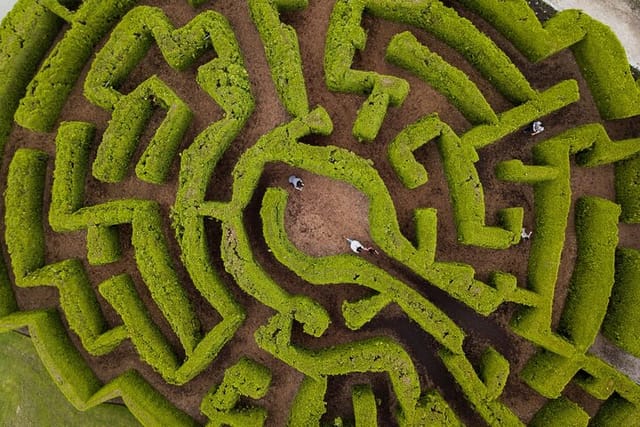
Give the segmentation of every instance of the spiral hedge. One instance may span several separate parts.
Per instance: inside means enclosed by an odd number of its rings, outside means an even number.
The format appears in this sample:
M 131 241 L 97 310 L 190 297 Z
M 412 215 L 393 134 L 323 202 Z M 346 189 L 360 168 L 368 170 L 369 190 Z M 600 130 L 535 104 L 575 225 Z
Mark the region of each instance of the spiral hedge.
M 154 425 L 269 425 L 270 409 L 263 403 L 273 390 L 273 374 L 264 360 L 274 359 L 303 375 L 287 416 L 290 426 L 326 424 L 329 383 L 332 377 L 382 373 L 392 397 L 382 403 L 372 384 L 356 384 L 351 391 L 353 413 L 344 419 L 358 426 L 376 425 L 387 406 L 398 425 L 462 425 L 464 420 L 439 389 L 423 378 L 412 347 L 385 332 L 346 343 L 307 347 L 298 340 L 322 338 L 338 319 L 351 331 L 365 331 L 392 308 L 433 342 L 439 362 L 475 414 L 488 425 L 611 425 L 630 422 L 640 416 L 640 386 L 590 351 L 600 331 L 621 349 L 638 357 L 640 248 L 620 247 L 620 221 L 635 225 L 640 217 L 640 137 L 613 141 L 602 123 L 586 123 L 552 135 L 533 145 L 530 159 L 505 159 L 493 171 L 501 181 L 533 190 L 534 229 L 525 284 L 508 271 L 495 271 L 482 280 L 473 265 L 437 259 L 439 211 L 427 206 L 414 210 L 412 239 L 402 232 L 392 194 L 373 162 L 341 146 L 316 143 L 334 132 L 331 111 L 311 104 L 296 26 L 285 21 L 310 6 L 306 0 L 248 0 L 246 7 L 264 51 L 275 89 L 288 118 L 268 131 L 236 156 L 229 199 L 213 197 L 209 184 L 261 104 L 233 24 L 215 7 L 195 10 L 193 19 L 178 28 L 162 8 L 136 5 L 136 1 L 82 2 L 20 0 L 0 26 L 0 145 L 3 161 L 3 246 L 7 256 L 0 265 L 0 331 L 26 330 L 52 379 L 75 408 L 84 410 L 114 399 L 124 404 L 142 425 Z M 461 132 L 434 113 L 424 114 L 387 142 L 387 159 L 402 186 L 417 192 L 429 183 L 430 176 L 418 153 L 432 140 L 438 147 L 458 244 L 497 252 L 519 245 L 526 211 L 521 205 L 500 209 L 496 219 L 487 218 L 486 197 L 478 165 L 485 149 L 533 122 L 581 100 L 583 90 L 575 80 L 563 80 L 544 90 L 535 88 L 506 52 L 474 23 L 438 0 L 336 0 L 327 24 L 323 68 L 327 89 L 365 97 L 352 126 L 355 140 L 377 142 L 390 108 L 401 108 L 412 90 L 406 78 L 361 69 L 357 57 L 368 54 L 363 19 L 390 20 L 407 28 L 389 39 L 384 56 L 391 65 L 443 95 L 470 126 Z M 603 121 L 640 116 L 640 91 L 619 41 L 610 29 L 579 11 L 560 12 L 542 23 L 524 0 L 460 0 L 455 4 L 483 18 L 529 61 L 542 61 L 569 48 Z M 367 197 L 371 239 L 382 254 L 403 269 L 398 275 L 350 253 L 313 257 L 296 248 L 287 232 L 285 216 L 289 194 L 281 188 L 260 188 L 264 170 L 274 162 L 351 185 Z M 411 280 L 429 284 L 473 313 L 490 317 L 506 305 L 518 307 L 508 329 L 538 349 L 520 371 L 490 344 L 477 359 L 467 354 L 468 332 Z M 177 405 L 136 369 L 128 369 L 107 381 L 90 368 L 87 357 L 106 357 L 128 341 L 142 363 L 175 388 L 216 371 L 221 373 L 201 398 L 197 417 Z M 258 258 L 246 217 L 257 199 L 265 251 L 297 279 L 314 286 L 350 285 L 368 290 L 359 300 L 343 300 L 337 320 L 315 299 L 278 283 Z M 222 112 L 195 136 L 190 131 L 199 111 L 157 74 L 127 87 L 136 69 L 153 48 L 177 74 L 193 70 L 197 83 Z M 136 178 L 153 187 L 177 183 L 170 208 L 157 201 L 129 197 L 96 202 L 88 182 L 109 187 Z M 587 194 L 572 205 L 572 168 L 615 167 L 615 201 Z M 424 44 L 427 33 L 464 58 L 511 106 L 495 110 L 473 78 Z M 261 359 L 227 351 L 247 317 L 246 298 L 268 307 L 268 315 L 252 334 Z M 505 385 L 515 376 L 546 401 L 529 420 L 522 420 L 505 402 Z M 571 213 L 575 214 L 576 255 L 564 305 L 554 323 L 554 305 Z M 60 119 L 74 87 L 82 87 L 84 98 L 109 117 L 108 123 Z M 85 257 L 51 258 L 47 240 L 52 233 L 85 239 Z M 58 306 L 24 309 L 17 296 L 39 287 L 56 288 Z M 97 281 L 93 269 L 120 262 L 132 251 L 137 272 L 117 274 Z M 13 121 L 25 131 L 38 133 L 52 145 L 54 153 L 19 143 Z M 564 393 L 574 383 L 600 403 L 591 414 Z M 199 319 L 197 303 L 218 313 L 216 325 L 208 326 Z M 214 222 L 221 231 L 220 247 L 214 249 L 208 226 Z M 157 310 L 175 338 L 171 338 L 154 319 Z M 160 124 L 149 132 L 153 116 L 161 111 Z M 106 312 L 115 312 L 120 322 L 108 323 Z M 145 306 L 139 282 L 154 306 Z M 185 270 L 193 289 L 184 285 L 181 272 Z

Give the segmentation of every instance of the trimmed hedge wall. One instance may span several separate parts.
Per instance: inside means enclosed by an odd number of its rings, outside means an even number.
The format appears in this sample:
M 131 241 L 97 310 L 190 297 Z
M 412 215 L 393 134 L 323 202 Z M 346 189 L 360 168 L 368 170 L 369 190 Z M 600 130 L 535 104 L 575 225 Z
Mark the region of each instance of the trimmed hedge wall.
M 154 300 L 178 336 L 188 356 L 190 355 L 200 339 L 200 326 L 186 294 L 177 277 L 162 230 L 161 215 L 156 202 L 140 200 L 116 200 L 93 206 L 83 207 L 83 191 L 87 166 L 87 155 L 93 134 L 92 126 L 82 122 L 67 122 L 60 125 L 56 141 L 58 154 L 56 158 L 49 221 L 54 231 L 70 231 L 86 229 L 93 226 L 108 227 L 128 223 L 132 225 L 132 244 L 135 250 L 136 264 Z M 102 245 L 99 241 L 87 243 L 90 247 Z M 94 233 L 91 237 L 101 237 Z
M 439 355 L 447 369 L 454 378 L 468 400 L 474 408 L 489 425 L 506 426 L 519 426 L 524 425 L 512 411 L 505 405 L 501 403 L 498 399 L 508 374 L 508 365 L 502 356 L 493 349 L 488 350 L 483 356 L 480 377 L 475 371 L 468 359 L 463 355 L 457 355 L 441 348 Z
M 415 74 L 447 98 L 456 108 L 471 124 L 496 123 L 499 119 L 478 88 L 463 71 L 451 65 L 437 54 L 433 52 L 419 42 L 413 34 L 407 31 L 393 36 L 387 48 L 386 55 L 386 60 Z
M 354 372 L 387 372 L 398 401 L 401 413 L 398 417 L 403 418 L 409 425 L 413 424 L 417 403 L 420 396 L 420 382 L 410 357 L 396 342 L 386 337 L 378 337 L 313 351 L 294 346 L 291 342 L 291 332 L 293 319 L 290 314 L 277 313 L 267 323 L 255 332 L 255 340 L 262 349 L 314 379 L 319 380 L 331 375 L 342 375 Z
M 431 140 L 441 135 L 444 125 L 436 114 L 432 114 L 423 117 L 414 123 L 407 126 L 397 135 L 389 145 L 388 150 L 388 158 L 391 165 L 405 187 L 410 189 L 414 189 L 427 183 L 428 179 L 428 173 L 422 164 L 415 159 L 413 152 L 417 150 Z
M 177 153 L 180 144 L 192 118 L 192 111 L 169 87 L 156 77 L 152 76 L 127 95 L 122 97 L 116 104 L 108 127 L 104 134 L 93 165 L 93 176 L 102 181 L 112 183 L 119 182 L 125 178 L 131 161 L 140 138 L 145 129 L 156 106 L 167 110 L 166 117 L 160 125 L 137 163 L 136 173 L 139 178 L 150 183 L 162 183 L 166 180 L 170 166 Z
M 579 10 L 568 10 L 558 13 L 542 25 L 525 0 L 515 0 L 507 2 L 499 0 L 462 0 L 464 5 L 479 14 L 513 43 L 522 54 L 535 61 L 544 59 L 570 46 L 601 114 L 604 119 L 617 119 L 634 116 L 640 114 L 640 90 L 633 78 L 624 48 L 611 29 Z
M 409 84 L 404 80 L 393 76 L 383 75 L 373 72 L 354 70 L 350 68 L 357 50 L 364 50 L 366 42 L 366 34 L 360 23 L 367 1 L 363 0 L 348 1 L 340 0 L 334 6 L 330 19 L 327 34 L 324 59 L 325 81 L 329 90 L 367 95 L 368 99 L 359 110 L 353 130 L 353 135 L 359 140 L 370 141 L 376 138 L 383 121 L 388 107 L 401 105 L 409 92 Z
M 579 406 L 565 397 L 561 397 L 550 401 L 541 409 L 539 410 L 529 424 L 529 427 L 546 427 L 552 425 L 560 425 L 570 427 L 588 427 L 590 416 Z
M 430 33 L 464 56 L 499 92 L 511 101 L 517 104 L 525 102 L 535 96 L 535 92 L 526 79 L 503 51 L 487 36 L 477 28 L 467 19 L 462 17 L 453 9 L 436 0 L 367 0 L 365 10 L 376 17 L 409 24 L 426 31 Z
M 76 11 L 68 15 L 70 27 L 42 65 L 37 74 L 29 84 L 25 97 L 20 100 L 20 104 L 15 117 L 16 122 L 22 126 L 34 131 L 48 132 L 52 130 L 65 103 L 85 64 L 92 54 L 96 45 L 118 20 L 136 3 L 132 0 L 122 0 L 107 3 L 101 0 L 85 0 Z
M 337 255 L 318 258 L 309 256 L 298 250 L 289 240 L 284 225 L 284 216 L 286 208 L 287 194 L 284 190 L 269 188 L 264 196 L 260 214 L 263 222 L 263 234 L 266 242 L 275 257 L 304 280 L 316 285 L 335 284 L 354 284 L 368 287 L 380 293 L 370 307 L 371 298 L 357 304 L 343 303 L 343 311 L 348 319 L 347 323 L 353 327 L 363 325 L 374 316 L 390 302 L 398 304 L 409 317 L 420 325 L 423 330 L 431 335 L 446 348 L 455 353 L 462 353 L 463 331 L 439 309 L 429 301 L 407 285 L 365 260 L 349 255 Z
M 266 395 L 271 381 L 271 373 L 267 368 L 250 359 L 243 357 L 237 363 L 226 370 L 221 384 L 217 387 L 212 388 L 207 394 L 203 400 L 200 407 L 202 413 L 206 415 L 212 422 L 220 425 L 243 426 L 263 426 L 268 415 L 267 411 L 260 407 L 242 407 L 235 409 L 242 395 L 254 399 L 260 399 Z
M 582 197 L 576 204 L 577 257 L 558 330 L 574 343 L 578 351 L 585 351 L 592 346 L 603 322 L 614 281 L 615 268 L 614 263 L 615 252 L 618 242 L 618 220 L 621 207 L 607 200 L 594 197 Z
M 271 72 L 271 76 L 281 101 L 289 114 L 295 117 L 303 116 L 309 113 L 309 106 L 307 92 L 303 72 L 302 61 L 297 36 L 294 28 L 283 23 L 279 16 L 279 10 L 293 11 L 306 8 L 309 0 L 249 0 L 249 7 L 252 19 L 260 35 Z
M 36 0 L 19 0 L 3 20 L 0 29 L 0 75 L 4 76 L 0 81 L 0 98 L 3 102 L 0 106 L 0 153 L 4 153 L 4 146 L 12 127 L 15 112 L 30 80 L 36 72 L 39 63 L 53 42 L 57 33 L 61 26 L 62 21 L 44 7 Z
M 616 252 L 615 269 L 615 280 L 606 316 L 603 325 L 602 333 L 619 347 L 639 358 L 640 356 L 640 319 L 638 308 L 640 304 L 640 288 L 638 281 L 640 274 L 640 251 L 628 248 L 618 248 Z

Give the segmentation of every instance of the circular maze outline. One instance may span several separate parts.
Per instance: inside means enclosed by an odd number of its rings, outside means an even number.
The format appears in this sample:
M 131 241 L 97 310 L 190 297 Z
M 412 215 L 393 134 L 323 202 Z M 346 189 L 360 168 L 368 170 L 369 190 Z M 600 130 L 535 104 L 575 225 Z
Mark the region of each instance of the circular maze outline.
M 533 426 L 562 421 L 579 425 L 609 425 L 638 417 L 639 385 L 588 351 L 600 329 L 622 349 L 638 356 L 635 278 L 640 275 L 640 252 L 618 246 L 618 221 L 637 223 L 640 217 L 639 138 L 613 142 L 602 125 L 587 123 L 534 145 L 532 165 L 518 160 L 502 161 L 495 170 L 499 180 L 533 186 L 536 230 L 531 249 L 526 289 L 510 273 L 494 272 L 489 283 L 478 281 L 470 265 L 435 261 L 437 212 L 429 207 L 415 210 L 416 245 L 401 234 L 391 196 L 371 163 L 340 147 L 312 146 L 300 141 L 308 135 L 332 133 L 331 119 L 322 107 L 309 107 L 296 31 L 281 21 L 280 14 L 306 8 L 305 0 L 249 0 L 250 13 L 262 40 L 277 92 L 292 120 L 268 132 L 241 156 L 234 169 L 231 201 L 206 201 L 206 187 L 218 161 L 250 118 L 255 104 L 239 45 L 226 18 L 214 11 L 203 12 L 177 30 L 160 9 L 123 1 L 109 4 L 86 0 L 73 11 L 62 2 L 26 0 L 16 5 L 1 29 L 4 82 L 0 93 L 7 103 L 0 116 L 3 145 L 14 122 L 35 132 L 50 132 L 93 49 L 115 22 L 120 21 L 96 56 L 83 86 L 86 99 L 112 114 L 90 168 L 88 154 L 97 137 L 92 123 L 66 122 L 58 126 L 49 224 L 55 232 L 86 230 L 88 262 L 94 265 L 108 264 L 120 258 L 118 226 L 131 223 L 137 268 L 187 355 L 181 363 L 151 319 L 127 274 L 115 276 L 98 285 L 98 290 L 120 316 L 124 324 L 108 330 L 85 268 L 77 258 L 46 264 L 43 202 L 47 156 L 41 151 L 20 147 L 10 161 L 5 198 L 5 238 L 16 287 L 56 286 L 65 320 L 89 353 L 104 356 L 128 337 L 141 358 L 172 384 L 185 384 L 208 366 L 234 334 L 246 315 L 212 267 L 204 230 L 205 218 L 221 222 L 223 264 L 242 290 L 277 313 L 254 334 L 260 348 L 305 374 L 289 415 L 290 425 L 318 424 L 325 411 L 327 377 L 355 372 L 387 372 L 398 403 L 400 425 L 458 425 L 459 419 L 436 390 L 423 390 L 411 358 L 395 340 L 382 336 L 315 351 L 293 345 L 290 331 L 295 320 L 312 336 L 321 336 L 331 322 L 325 309 L 308 297 L 288 294 L 254 260 L 242 217 L 267 162 L 280 162 L 353 185 L 368 197 L 372 240 L 387 255 L 484 316 L 494 312 L 504 301 L 522 305 L 510 329 L 541 348 L 520 373 L 525 383 L 550 401 L 533 417 Z M 354 138 L 374 141 L 390 107 L 402 105 L 410 89 L 404 79 L 351 68 L 357 51 L 365 49 L 366 35 L 360 21 L 365 13 L 427 31 L 464 56 L 515 108 L 495 113 L 472 80 L 406 32 L 394 36 L 386 50 L 386 60 L 412 73 L 446 97 L 474 127 L 459 136 L 434 113 L 407 126 L 389 145 L 388 158 L 402 183 L 412 190 L 428 182 L 428 172 L 412 153 L 431 141 L 437 144 L 450 193 L 458 240 L 467 245 L 503 250 L 519 242 L 524 213 L 520 207 L 501 209 L 498 226 L 486 226 L 483 189 L 475 165 L 483 149 L 527 124 L 579 100 L 578 83 L 568 79 L 542 92 L 534 90 L 510 59 L 474 25 L 437 0 L 337 0 L 328 25 L 324 67 L 328 89 L 366 96 L 353 127 Z M 388 273 L 350 254 L 313 258 L 297 250 L 283 229 L 287 193 L 270 187 L 264 196 L 260 213 L 265 239 L 277 260 L 312 285 L 356 284 L 376 291 L 370 298 L 342 303 L 345 324 L 356 331 L 392 302 L 442 346 L 438 354 L 473 408 L 489 425 L 519 425 L 523 422 L 500 400 L 510 369 L 507 359 L 490 346 L 476 368 L 463 353 L 464 331 L 426 298 Z M 139 138 L 156 107 L 168 111 L 134 169 L 139 179 L 162 184 L 192 117 L 189 107 L 161 80 L 153 76 L 124 96 L 117 90 L 154 42 L 170 66 L 182 71 L 211 48 L 217 56 L 198 68 L 197 82 L 223 110 L 223 118 L 209 125 L 180 156 L 179 186 L 171 215 L 183 262 L 197 289 L 223 319 L 204 335 L 178 278 L 161 229 L 157 202 L 127 198 L 85 207 L 83 186 L 89 169 L 98 181 L 119 182 L 126 176 Z M 461 0 L 462 5 L 484 18 L 530 60 L 539 61 L 569 47 L 581 68 L 601 117 L 608 120 L 640 115 L 640 91 L 619 42 L 609 28 L 578 11 L 560 12 L 542 25 L 525 1 Z M 195 423 L 132 370 L 103 385 L 73 346 L 57 309 L 19 311 L 7 273 L 3 269 L 0 290 L 0 329 L 28 328 L 41 359 L 70 403 L 83 410 L 119 396 L 142 424 L 187 425 Z M 582 197 L 575 206 L 578 251 L 568 297 L 556 332 L 551 327 L 554 293 L 571 203 L 570 157 L 585 167 L 616 163 L 616 203 L 597 197 Z M 203 398 L 200 409 L 214 424 L 262 425 L 269 414 L 264 408 L 239 406 L 240 398 L 260 399 L 268 393 L 271 375 L 266 367 L 245 357 L 226 370 L 222 381 Z M 370 385 L 352 390 L 356 425 L 375 425 L 377 405 Z M 604 403 L 594 418 L 561 393 L 571 381 Z M 68 30 L 44 59 L 63 20 Z

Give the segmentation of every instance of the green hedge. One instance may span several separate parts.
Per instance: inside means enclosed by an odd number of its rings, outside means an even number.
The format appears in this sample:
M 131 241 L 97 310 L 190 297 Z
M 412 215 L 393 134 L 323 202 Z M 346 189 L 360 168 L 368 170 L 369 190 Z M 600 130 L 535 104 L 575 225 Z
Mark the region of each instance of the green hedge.
M 352 399 L 355 422 L 355 425 L 359 427 L 372 426 L 378 426 L 377 417 L 377 409 L 376 398 L 370 385 L 366 384 L 361 384 L 353 387 L 352 392 Z
M 156 77 L 152 76 L 127 95 L 120 98 L 116 104 L 108 127 L 99 146 L 93 166 L 93 176 L 104 182 L 119 182 L 125 178 L 131 161 L 140 138 L 148 124 L 154 108 L 159 107 L 167 110 L 166 116 L 151 139 L 147 148 L 143 153 L 136 167 L 137 176 L 144 181 L 161 184 L 166 180 L 171 163 L 176 155 L 180 144 L 192 118 L 192 114 L 188 106 L 168 87 Z
M 535 415 L 529 424 L 530 427 L 546 427 L 552 425 L 559 425 L 569 427 L 586 427 L 589 423 L 590 416 L 579 406 L 565 397 L 561 397 L 550 401 L 543 406 Z
M 155 39 L 165 59 L 172 68 L 184 70 L 211 48 L 217 53 L 217 57 L 198 68 L 197 82 L 223 109 L 231 118 L 244 119 L 252 112 L 254 104 L 250 89 L 250 84 L 238 43 L 229 22 L 220 14 L 210 9 L 199 14 L 182 28 L 176 30 L 162 10 L 154 7 L 141 6 L 135 8 L 125 16 L 114 30 L 105 46 L 98 52 L 85 81 L 84 90 L 86 96 L 92 103 L 111 111 L 122 96 L 116 89 L 127 77 L 145 55 Z
M 311 376 L 305 376 L 300 386 L 292 404 L 290 410 L 288 422 L 288 426 L 304 426 L 319 425 L 322 417 L 326 411 L 326 403 L 324 399 L 327 389 L 327 378 L 323 377 L 319 379 L 312 378 Z
M 508 364 L 501 355 L 494 350 L 488 350 L 483 357 L 480 377 L 475 371 L 468 359 L 463 355 L 456 355 L 442 348 L 438 353 L 446 367 L 462 390 L 467 399 L 488 425 L 507 426 L 519 426 L 523 425 L 517 416 L 505 405 L 501 403 L 498 399 L 508 374 Z
M 618 248 L 616 252 L 615 275 L 615 280 L 607 314 L 604 321 L 602 330 L 603 334 L 621 348 L 637 357 L 640 357 L 640 342 L 638 338 L 640 331 L 640 317 L 637 312 L 640 302 L 640 288 L 637 281 L 640 276 L 640 251 L 627 248 Z
M 599 427 L 631 425 L 639 419 L 640 415 L 640 410 L 638 406 L 631 403 L 618 395 L 614 395 L 601 406 L 598 412 L 591 421 L 591 425 L 595 427 Z
M 122 319 L 131 340 L 136 349 L 141 360 L 153 367 L 167 382 L 176 383 L 172 374 L 178 369 L 178 361 L 166 339 L 152 320 L 146 308 L 140 298 L 131 279 L 128 275 L 123 274 L 111 278 L 99 285 L 99 291 L 108 303 L 112 306 Z
M 528 267 L 527 288 L 539 295 L 537 307 L 522 309 L 512 322 L 512 328 L 519 334 L 539 345 L 543 345 L 561 354 L 569 354 L 571 346 L 551 333 L 551 320 L 554 294 L 571 203 L 570 167 L 569 156 L 588 148 L 593 140 L 584 137 L 589 134 L 579 127 L 563 133 L 536 145 L 533 149 L 535 166 L 518 166 L 517 174 L 512 178 L 524 177 L 526 182 L 531 181 L 531 176 L 535 176 L 537 181 L 534 185 L 534 212 L 535 222 Z M 537 176 L 544 180 L 539 182 Z
M 294 28 L 281 22 L 279 15 L 279 8 L 290 11 L 306 8 L 308 0 L 250 0 L 249 6 L 252 19 L 260 35 L 271 72 L 272 79 L 276 87 L 278 94 L 288 113 L 295 117 L 307 115 L 309 111 L 309 106 L 306 87 L 304 79 L 302 61 L 297 36 Z
M 577 350 L 584 351 L 592 346 L 606 313 L 614 280 L 615 267 L 614 263 L 615 253 L 618 242 L 618 220 L 620 212 L 619 206 L 607 200 L 594 197 L 582 197 L 576 204 L 577 257 L 569 289 L 558 328 L 558 331 L 568 337 L 575 345 Z
M 105 228 L 127 223 L 132 224 L 132 234 L 131 241 L 134 248 L 137 267 L 154 300 L 179 338 L 189 356 L 200 339 L 200 325 L 186 294 L 177 277 L 163 232 L 161 215 L 157 203 L 144 200 L 114 200 L 99 205 L 83 207 L 83 189 L 87 172 L 87 155 L 92 140 L 93 130 L 91 125 L 81 122 L 67 122 L 60 125 L 56 140 L 57 156 L 55 165 L 49 221 L 55 231 L 70 231 L 87 229 L 96 226 Z M 105 241 L 88 241 L 89 252 L 96 252 Z M 105 239 L 105 233 L 98 234 L 94 233 L 87 238 Z M 113 234 L 107 232 L 106 239 L 113 239 Z M 112 245 L 113 241 L 106 240 L 106 245 Z
M 354 70 L 350 68 L 357 50 L 364 50 L 366 42 L 366 35 L 360 23 L 366 2 L 365 0 L 348 1 L 340 0 L 335 5 L 330 18 L 326 39 L 324 59 L 325 81 L 330 90 L 351 93 L 356 93 L 369 96 L 359 111 L 353 129 L 353 135 L 359 140 L 370 141 L 376 138 L 389 106 L 398 106 L 403 103 L 409 91 L 409 84 L 403 79 L 370 71 Z
M 264 196 L 260 213 L 263 221 L 263 235 L 274 256 L 282 263 L 306 281 L 316 285 L 335 284 L 354 284 L 368 287 L 378 292 L 380 296 L 354 304 L 343 304 L 343 309 L 349 324 L 353 327 L 365 324 L 370 319 L 390 302 L 394 302 L 400 306 L 412 320 L 418 323 L 423 330 L 431 335 L 444 346 L 455 353 L 461 353 L 465 333 L 438 308 L 405 284 L 367 261 L 350 255 L 339 255 L 323 257 L 311 257 L 298 250 L 288 238 L 284 225 L 284 216 L 286 208 L 287 194 L 284 190 L 269 188 Z
M 45 264 L 45 249 L 43 219 L 43 206 L 44 188 L 47 156 L 44 152 L 28 149 L 18 149 L 10 163 L 7 178 L 7 187 L 4 195 L 5 205 L 5 213 L 4 217 L 5 227 L 5 238 L 13 272 L 17 282 Z
M 569 10 L 558 13 L 543 24 L 538 21 L 526 0 L 519 0 L 506 2 L 499 0 L 463 0 L 463 4 L 478 13 L 513 43 L 522 54 L 535 61 L 544 59 L 570 46 L 587 82 L 601 116 L 605 119 L 616 119 L 634 116 L 640 114 L 640 105 L 638 101 L 640 91 L 633 78 L 624 48 L 611 29 L 579 10 Z
M 62 22 L 36 0 L 19 0 L 3 20 L 0 29 L 0 73 L 3 77 L 0 82 L 0 98 L 3 102 L 0 106 L 0 153 L 4 153 L 4 146 L 12 127 L 15 112 L 30 80 L 36 72 L 39 63 L 53 42 Z
M 498 114 L 498 122 L 494 124 L 487 124 L 475 126 L 461 136 L 462 143 L 478 150 L 520 130 L 535 120 L 546 115 L 559 110 L 566 106 L 578 101 L 581 97 L 576 80 L 565 80 L 536 95 L 526 102 L 502 113 Z
M 631 223 L 635 224 L 640 223 L 640 156 L 636 156 L 632 158 L 616 164 L 615 171 L 616 202 L 622 206 L 622 213 L 621 220 L 627 223 Z
M 242 395 L 255 399 L 260 399 L 266 395 L 271 381 L 271 373 L 267 368 L 243 356 L 237 363 L 226 370 L 221 384 L 217 387 L 212 388 L 207 394 L 200 405 L 201 412 L 213 422 L 226 425 L 239 426 L 263 426 L 268 414 L 266 410 L 260 407 L 236 407 Z
M 427 0 L 366 0 L 366 11 L 377 17 L 415 26 L 432 34 L 465 57 L 498 91 L 511 101 L 518 104 L 525 102 L 535 96 L 535 92 L 521 72 L 503 51 L 487 36 L 477 28 L 467 19 L 462 17 L 452 8 L 445 6 L 441 1 Z
M 71 14 L 70 28 L 66 31 L 64 36 L 49 55 L 34 78 L 30 83 L 25 96 L 21 101 L 15 117 L 16 122 L 22 126 L 35 131 L 48 132 L 52 130 L 65 103 L 85 64 L 90 57 L 96 45 L 111 28 L 136 2 L 131 0 L 124 0 L 106 3 L 101 0 L 88 0 L 83 2 L 77 10 Z
M 482 355 L 479 372 L 479 376 L 486 387 L 487 391 L 487 399 L 491 401 L 499 398 L 503 391 L 508 379 L 510 367 L 508 361 L 501 354 L 491 347 L 489 347 Z
M 499 119 L 478 88 L 463 71 L 451 65 L 436 53 L 432 52 L 425 46 L 420 43 L 413 34 L 407 31 L 396 35 L 392 38 L 386 52 L 386 60 L 397 66 L 407 69 L 419 77 L 448 99 L 456 108 L 471 124 L 496 123 Z
M 442 134 L 443 124 L 435 113 L 423 117 L 414 123 L 407 126 L 393 139 L 388 148 L 388 160 L 401 181 L 406 188 L 414 189 L 427 183 L 428 179 L 428 173 L 424 167 L 414 157 L 413 152 L 417 150 L 431 140 Z
M 314 379 L 323 380 L 326 376 L 341 375 L 356 372 L 387 372 L 398 401 L 400 412 L 399 417 L 405 419 L 410 426 L 416 414 L 416 406 L 420 397 L 420 382 L 410 357 L 396 342 L 386 337 L 372 338 L 318 350 L 308 350 L 291 345 L 291 335 L 293 318 L 289 315 L 280 313 L 273 316 L 266 325 L 258 329 L 254 335 L 257 343 L 262 349 Z
M 522 223 L 510 221 L 511 230 L 507 230 L 496 227 L 485 226 L 485 209 L 483 188 L 474 164 L 477 158 L 477 154 L 474 148 L 465 144 L 446 124 L 438 141 L 438 146 L 443 163 L 454 213 L 454 219 L 458 236 L 458 241 L 464 244 L 496 249 L 502 249 L 507 248 L 518 241 L 518 236 Z M 512 219 L 522 218 L 521 212 L 511 211 L 506 215 Z

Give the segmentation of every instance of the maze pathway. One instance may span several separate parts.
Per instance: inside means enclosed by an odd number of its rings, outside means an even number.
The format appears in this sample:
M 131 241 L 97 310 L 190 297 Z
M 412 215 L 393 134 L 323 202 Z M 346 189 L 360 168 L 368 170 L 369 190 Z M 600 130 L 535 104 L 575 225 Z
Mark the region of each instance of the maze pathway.
M 542 23 L 525 0 L 338 0 L 331 2 L 297 0 L 193 1 L 151 6 L 144 2 L 20 0 L 0 27 L 0 107 L 3 260 L 0 264 L 0 331 L 26 331 L 54 382 L 72 405 L 83 411 L 106 402 L 122 402 L 142 425 L 157 425 L 401 425 L 629 425 L 640 416 L 640 386 L 590 350 L 600 333 L 623 351 L 638 357 L 640 248 L 633 240 L 640 217 L 640 80 L 636 81 L 620 42 L 609 28 L 580 11 L 562 11 Z M 349 185 L 368 200 L 366 223 L 378 258 L 347 252 L 315 255 L 299 250 L 287 224 L 294 191 L 273 184 L 273 170 L 285 170 Z M 531 68 L 569 57 L 581 74 L 540 81 Z M 611 178 L 610 194 L 577 190 L 577 175 Z M 551 117 L 560 123 L 534 139 L 521 133 L 529 123 Z M 499 185 L 523 196 L 512 206 L 496 207 Z M 412 99 L 429 95 L 443 111 L 412 111 Z M 470 250 L 507 261 L 486 267 L 464 257 Z M 587 105 L 591 110 L 577 123 L 561 122 L 567 111 Z M 483 324 L 498 329 L 508 340 L 479 339 Z M 323 32 L 307 42 L 304 22 L 316 18 Z M 521 361 L 504 343 L 517 341 L 531 350 Z M 507 262 L 518 250 L 526 260 L 526 271 Z M 397 198 L 406 191 L 418 202 L 411 210 Z M 434 187 L 439 189 L 440 201 L 422 203 Z M 523 242 L 524 226 L 534 229 L 531 241 Z M 279 395 L 285 384 L 292 390 L 286 399 Z M 415 343 L 398 331 L 411 329 Z M 514 148 L 504 141 L 527 141 Z M 382 27 L 390 37 L 375 37 Z M 393 323 L 397 332 L 379 326 Z

